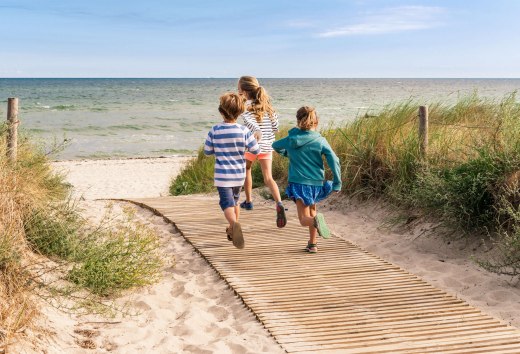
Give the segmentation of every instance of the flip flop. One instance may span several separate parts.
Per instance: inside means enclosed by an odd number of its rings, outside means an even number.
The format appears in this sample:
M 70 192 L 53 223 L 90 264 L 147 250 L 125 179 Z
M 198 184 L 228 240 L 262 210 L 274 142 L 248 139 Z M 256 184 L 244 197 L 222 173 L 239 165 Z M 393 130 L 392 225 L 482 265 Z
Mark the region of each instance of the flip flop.
M 319 234 L 322 238 L 326 239 L 330 238 L 331 233 L 325 221 L 324 217 L 322 213 L 319 213 L 315 216 L 314 221 L 314 226 L 316 227 Z
M 235 222 L 233 226 L 232 233 L 232 239 L 233 245 L 239 249 L 243 249 L 245 245 L 244 239 L 240 223 L 236 222 Z

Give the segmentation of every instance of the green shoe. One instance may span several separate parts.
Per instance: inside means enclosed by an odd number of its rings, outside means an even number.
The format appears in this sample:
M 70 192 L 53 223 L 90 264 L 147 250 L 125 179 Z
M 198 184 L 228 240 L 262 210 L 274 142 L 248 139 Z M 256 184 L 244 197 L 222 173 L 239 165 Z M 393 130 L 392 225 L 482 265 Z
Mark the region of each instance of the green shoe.
M 326 239 L 330 238 L 331 233 L 325 221 L 324 217 L 322 213 L 319 213 L 315 216 L 314 221 L 314 225 L 316 228 L 319 234 L 322 238 Z

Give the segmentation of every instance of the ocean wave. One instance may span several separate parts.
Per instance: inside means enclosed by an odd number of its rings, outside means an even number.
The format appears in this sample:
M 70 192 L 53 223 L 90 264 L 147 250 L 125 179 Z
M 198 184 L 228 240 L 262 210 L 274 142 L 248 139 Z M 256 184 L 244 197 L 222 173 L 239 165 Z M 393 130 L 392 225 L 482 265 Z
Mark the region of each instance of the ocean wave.
M 98 126 L 93 125 L 90 125 L 81 127 L 75 127 L 65 126 L 61 129 L 64 131 L 73 132 L 82 132 L 97 131 L 101 131 L 105 130 L 105 128 Z
M 126 124 L 122 124 L 120 125 L 116 125 L 108 126 L 107 129 L 118 130 L 143 130 L 147 129 L 152 128 L 152 127 L 148 125 L 144 125 Z
M 57 106 L 52 106 L 52 110 L 63 111 L 73 110 L 77 107 L 74 105 L 55 105 Z
M 36 102 L 36 106 L 46 109 L 50 109 L 50 106 L 48 105 L 41 105 L 41 104 L 40 102 Z

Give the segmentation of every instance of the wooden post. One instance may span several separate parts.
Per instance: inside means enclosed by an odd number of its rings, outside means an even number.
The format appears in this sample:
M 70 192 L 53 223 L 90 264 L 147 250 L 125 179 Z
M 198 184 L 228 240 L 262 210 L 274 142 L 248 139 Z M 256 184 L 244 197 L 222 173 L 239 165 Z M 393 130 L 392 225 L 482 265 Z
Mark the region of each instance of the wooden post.
M 7 147 L 7 154 L 8 160 L 12 162 L 16 161 L 17 157 L 17 130 L 19 122 L 18 117 L 18 98 L 8 98 L 7 118 L 8 124 Z
M 428 106 L 419 106 L 419 129 L 420 149 L 421 157 L 426 158 L 428 151 Z

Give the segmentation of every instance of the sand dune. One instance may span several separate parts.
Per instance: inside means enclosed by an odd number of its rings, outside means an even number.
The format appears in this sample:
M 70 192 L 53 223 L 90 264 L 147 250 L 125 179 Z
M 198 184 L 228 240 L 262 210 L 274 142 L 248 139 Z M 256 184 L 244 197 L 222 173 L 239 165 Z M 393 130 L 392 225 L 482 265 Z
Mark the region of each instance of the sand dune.
M 124 296 L 119 301 L 128 301 L 139 314 L 127 318 L 106 319 L 95 316 L 78 317 L 66 315 L 52 308 L 44 307 L 45 323 L 52 335 L 37 340 L 35 345 L 44 346 L 46 353 L 135 353 L 278 353 L 283 351 L 268 333 L 214 271 L 174 229 L 160 218 L 138 208 L 137 218 L 155 227 L 164 243 L 166 254 L 171 255 L 174 265 L 165 268 L 163 279 L 158 283 Z M 355 204 L 335 196 L 321 207 L 334 233 L 393 263 L 509 324 L 520 327 L 520 289 L 508 279 L 482 270 L 470 258 L 471 254 L 482 254 L 486 251 L 480 244 L 466 246 L 463 241 L 447 243 L 441 236 L 426 237 L 423 233 L 428 224 L 415 224 L 410 227 L 390 230 L 380 227 L 390 215 L 384 207 L 376 203 Z M 86 161 L 54 162 L 55 169 L 68 172 L 68 180 L 76 189 L 76 196 L 83 196 L 81 206 L 92 219 L 99 218 L 103 213 L 107 202 L 93 199 L 100 198 L 147 197 L 167 195 L 169 181 L 180 169 L 186 158 Z M 20 352 L 42 352 L 27 344 Z M 270 203 L 259 199 L 256 203 Z M 84 349 L 89 346 L 96 349 Z

